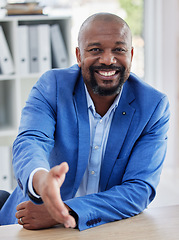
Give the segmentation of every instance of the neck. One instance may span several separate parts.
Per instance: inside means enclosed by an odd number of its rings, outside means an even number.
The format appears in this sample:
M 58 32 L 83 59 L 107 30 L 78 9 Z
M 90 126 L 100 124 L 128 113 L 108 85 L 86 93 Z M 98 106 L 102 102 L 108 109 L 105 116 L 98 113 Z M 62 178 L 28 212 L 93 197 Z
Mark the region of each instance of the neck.
M 88 91 L 91 97 L 91 98 L 93 101 L 96 111 L 99 115 L 103 117 L 106 113 L 110 107 L 113 103 L 115 98 L 116 98 L 117 95 L 107 96 L 101 96 L 97 94 L 94 94 L 92 90 L 87 86 Z

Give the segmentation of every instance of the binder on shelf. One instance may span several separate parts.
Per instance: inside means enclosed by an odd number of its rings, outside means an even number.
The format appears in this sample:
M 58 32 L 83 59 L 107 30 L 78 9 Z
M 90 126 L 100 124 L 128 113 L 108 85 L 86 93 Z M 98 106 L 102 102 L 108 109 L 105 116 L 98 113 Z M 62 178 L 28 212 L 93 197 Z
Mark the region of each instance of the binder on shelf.
M 30 66 L 29 59 L 29 41 L 28 26 L 26 25 L 22 25 L 18 26 L 18 33 L 19 41 L 18 39 L 19 49 L 19 63 L 20 73 L 21 75 L 28 74 L 30 72 L 29 69 L 29 64 Z
M 9 51 L 9 47 L 6 40 L 5 34 L 4 34 L 2 26 L 0 24 L 0 62 L 1 70 L 2 74 L 13 74 L 14 72 L 14 66 L 10 50 Z
M 8 146 L 0 146 L 0 156 L 1 154 L 0 163 L 0 189 L 3 190 L 11 190 L 11 158 L 10 149 L 12 149 Z
M 51 26 L 51 35 L 52 53 L 52 63 L 53 67 L 58 68 L 64 68 L 68 67 L 68 56 L 67 51 L 63 37 L 61 31 L 59 24 L 55 24 Z
M 30 62 L 30 73 L 37 73 L 39 70 L 39 64 L 38 47 L 38 29 L 37 25 L 29 25 L 29 46 Z
M 3 81 L 1 81 L 0 84 L 0 129 L 1 129 L 6 125 L 7 119 L 7 112 L 6 107 L 7 107 L 5 102 L 4 91 L 5 93 L 3 86 Z
M 48 24 L 39 24 L 38 27 L 38 48 L 39 66 L 39 72 L 42 73 L 43 73 L 48 70 L 51 69 L 52 66 L 51 65 L 52 60 L 51 59 L 51 50 L 50 33 L 50 25 Z

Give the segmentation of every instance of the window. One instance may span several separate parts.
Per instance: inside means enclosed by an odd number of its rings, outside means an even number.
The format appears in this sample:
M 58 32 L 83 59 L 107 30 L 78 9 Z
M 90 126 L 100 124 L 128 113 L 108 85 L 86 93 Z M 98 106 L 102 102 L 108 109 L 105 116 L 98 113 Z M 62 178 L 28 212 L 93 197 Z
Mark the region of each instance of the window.
M 142 0 L 118 0 L 120 9 L 124 12 L 124 16 L 123 19 L 127 22 L 131 29 L 133 37 L 134 55 L 132 66 L 132 71 L 139 76 L 139 77 L 144 78 L 144 41 L 143 34 L 144 24 L 143 17 L 144 1 Z

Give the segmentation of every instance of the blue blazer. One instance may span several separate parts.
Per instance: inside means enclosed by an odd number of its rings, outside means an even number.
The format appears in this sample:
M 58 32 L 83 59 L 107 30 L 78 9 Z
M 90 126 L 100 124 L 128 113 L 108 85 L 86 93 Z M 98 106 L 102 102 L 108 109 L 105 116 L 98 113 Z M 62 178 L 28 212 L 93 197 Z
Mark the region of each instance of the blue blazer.
M 13 150 L 13 162 L 14 170 L 18 185 L 0 212 L 0 224 L 10 224 L 18 222 L 15 218 L 16 206 L 21 202 L 30 199 L 27 195 L 27 184 L 30 173 L 37 167 L 43 167 L 49 169 L 65 160 L 70 167 L 64 183 L 61 189 L 62 198 L 69 207 L 73 209 L 79 216 L 79 229 L 81 230 L 109 222 L 129 217 L 139 213 L 145 209 L 155 196 L 166 151 L 168 123 L 169 119 L 169 106 L 167 97 L 136 77 L 133 73 L 124 85 L 120 101 L 113 118 L 110 130 L 104 158 L 102 162 L 100 181 L 100 193 L 88 195 L 83 197 L 74 198 L 79 186 L 88 163 L 90 144 L 90 135 L 88 111 L 83 79 L 79 67 L 75 65 L 68 69 L 57 69 L 46 72 L 38 81 L 33 88 L 22 112 L 22 116 L 18 135 L 14 143 Z

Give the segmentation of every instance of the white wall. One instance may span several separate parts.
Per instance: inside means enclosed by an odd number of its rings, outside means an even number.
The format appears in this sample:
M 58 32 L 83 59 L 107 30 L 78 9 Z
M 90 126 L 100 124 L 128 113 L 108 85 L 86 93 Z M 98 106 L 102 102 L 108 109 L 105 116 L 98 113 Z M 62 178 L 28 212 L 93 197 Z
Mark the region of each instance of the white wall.
M 163 3 L 163 49 L 162 53 L 163 57 L 162 59 L 163 67 L 163 87 L 169 98 L 170 103 L 171 107 L 171 118 L 169 136 L 169 144 L 168 148 L 167 161 L 170 162 L 173 168 L 179 167 L 179 117 L 178 113 L 179 107 L 178 109 L 179 103 L 178 93 L 179 87 L 179 70 L 178 72 L 179 66 L 179 16 L 178 18 L 179 12 L 179 0 L 164 0 Z

